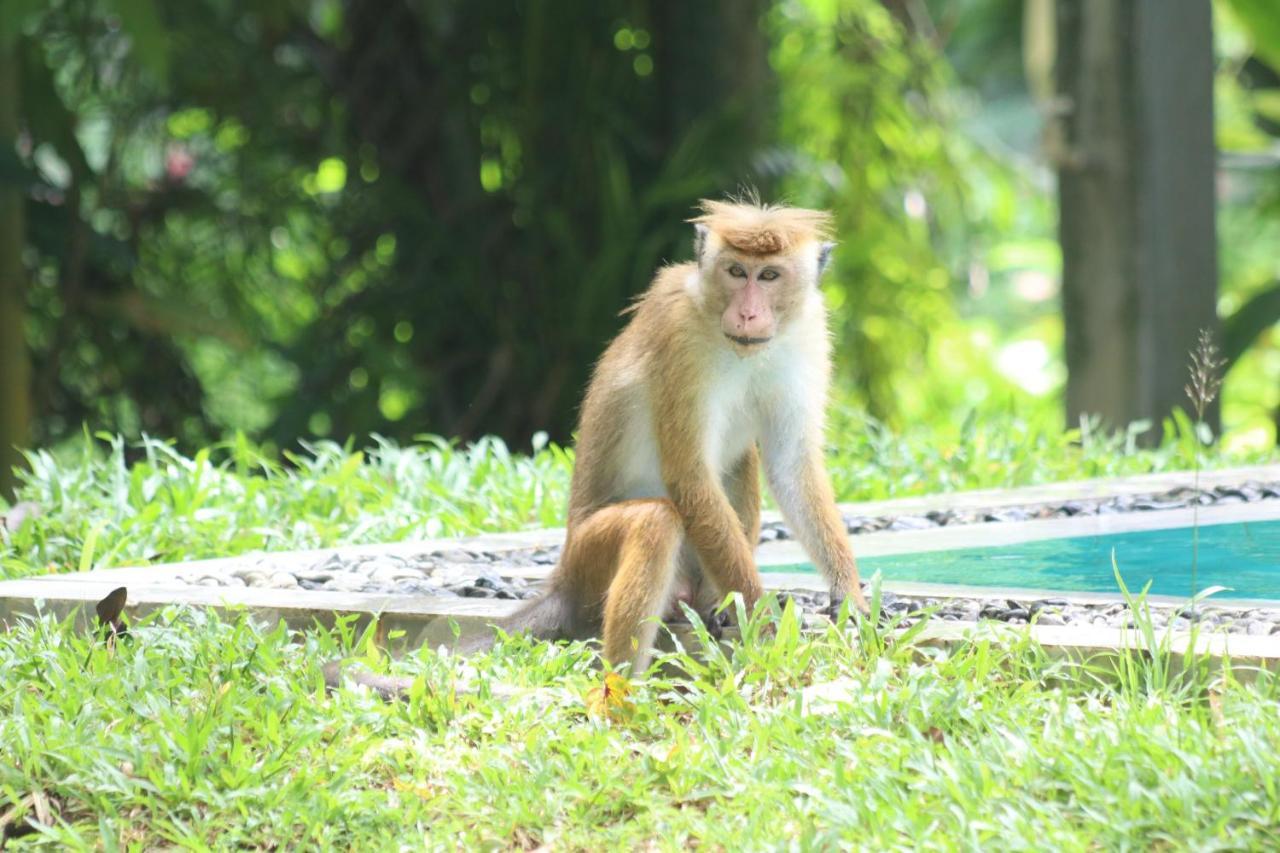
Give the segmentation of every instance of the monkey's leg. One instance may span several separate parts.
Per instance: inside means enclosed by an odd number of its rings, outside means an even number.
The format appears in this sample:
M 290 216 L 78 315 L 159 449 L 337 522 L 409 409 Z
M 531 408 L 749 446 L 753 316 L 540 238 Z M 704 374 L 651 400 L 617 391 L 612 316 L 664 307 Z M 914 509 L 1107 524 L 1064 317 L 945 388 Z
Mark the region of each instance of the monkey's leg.
M 613 555 L 614 567 L 606 595 L 602 630 L 605 658 L 614 665 L 630 660 L 633 674 L 641 672 L 648 663 L 657 629 L 657 619 L 662 616 L 670 599 L 677 572 L 679 550 L 684 535 L 679 515 L 672 504 L 665 500 L 627 501 L 598 511 L 578 532 L 578 536 L 595 534 L 605 546 L 618 544 Z M 581 553 L 594 551 L 598 558 L 607 558 L 604 549 L 585 547 Z M 574 550 L 589 544 L 578 537 Z

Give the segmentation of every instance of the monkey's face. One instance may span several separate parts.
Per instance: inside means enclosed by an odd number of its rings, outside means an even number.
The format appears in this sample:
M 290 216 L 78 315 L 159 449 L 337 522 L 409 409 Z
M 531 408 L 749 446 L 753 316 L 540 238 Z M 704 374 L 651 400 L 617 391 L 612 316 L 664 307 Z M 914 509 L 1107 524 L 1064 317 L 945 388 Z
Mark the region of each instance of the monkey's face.
M 726 249 L 716 257 L 706 278 L 709 307 L 719 311 L 721 330 L 728 341 L 740 354 L 753 354 L 765 349 L 786 323 L 803 297 L 807 286 L 811 285 L 793 254 L 753 255 Z

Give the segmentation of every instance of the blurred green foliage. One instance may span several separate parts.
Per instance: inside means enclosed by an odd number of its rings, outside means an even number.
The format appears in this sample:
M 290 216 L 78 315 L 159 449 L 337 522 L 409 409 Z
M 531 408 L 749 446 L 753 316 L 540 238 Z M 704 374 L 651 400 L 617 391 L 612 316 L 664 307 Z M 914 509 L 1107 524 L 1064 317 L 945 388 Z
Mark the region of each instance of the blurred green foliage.
M 290 444 L 297 436 L 386 432 L 406 438 L 426 427 L 462 437 L 491 432 L 524 439 L 540 428 L 566 438 L 589 367 L 618 324 L 617 314 L 663 259 L 684 253 L 689 204 L 752 176 L 748 159 L 769 124 L 767 59 L 757 3 L 687 6 L 577 3 L 498 5 L 285 0 L 242 6 L 204 0 L 175 6 L 132 0 L 126 9 L 111 3 L 55 3 L 26 19 L 22 38 L 30 112 L 26 157 L 31 189 L 32 332 L 41 445 L 77 430 L 81 422 L 133 435 L 143 430 L 201 444 L 234 427 Z M 733 47 L 740 70 L 747 70 L 750 38 L 759 43 L 758 92 L 706 44 L 706 34 L 741 17 L 746 41 Z
M 1219 313 L 1223 320 L 1223 350 L 1229 361 L 1223 395 L 1224 424 L 1237 424 L 1238 442 L 1266 446 L 1280 439 L 1280 260 L 1275 247 L 1280 246 L 1280 23 L 1274 4 L 1261 0 L 1230 0 L 1215 5 L 1215 23 L 1220 59 L 1215 95 L 1217 138 L 1223 162 L 1219 200 L 1219 225 L 1221 282 Z
M 567 442 L 588 368 L 620 323 L 617 313 L 663 261 L 686 258 L 692 201 L 754 184 L 770 196 L 835 210 L 842 240 L 828 288 L 838 345 L 841 399 L 894 429 L 921 422 L 952 430 L 973 407 L 1014 407 L 1036 423 L 1059 420 L 1062 365 L 1052 179 L 1037 149 L 1041 113 L 1024 80 L 1018 0 L 760 0 L 675 4 L 644 0 L 526 4 L 281 0 L 239 5 L 216 0 L 52 0 L 8 5 L 0 40 L 15 41 L 23 63 L 19 157 L 0 160 L 0 180 L 19 180 L 28 196 L 29 340 L 35 361 L 36 446 L 76 435 L 83 423 L 114 433 L 174 436 L 189 449 L 241 430 L 272 447 L 291 446 L 300 437 L 382 434 L 406 443 L 423 430 L 466 438 L 495 433 L 520 447 L 538 430 Z M 1280 238 L 1280 192 L 1275 157 L 1280 108 L 1272 21 L 1254 0 L 1219 0 L 1218 129 L 1225 156 L 1221 215 L 1225 349 L 1235 358 L 1223 397 L 1232 446 L 1271 447 L 1280 400 L 1280 302 L 1274 248 Z
M 1051 278 L 1059 266 L 1056 245 L 1047 235 L 1052 223 L 1052 198 L 1034 186 L 1030 172 L 1000 161 L 975 135 L 957 132 L 967 110 L 956 98 L 958 83 L 936 43 L 904 25 L 878 0 L 836 3 L 792 2 L 777 4 L 770 22 L 775 42 L 774 65 L 782 82 L 780 132 L 793 145 L 784 183 L 790 195 L 810 205 L 834 209 L 842 238 L 828 290 L 846 391 L 876 418 L 895 426 L 930 418 L 944 425 L 977 404 L 1018 396 L 1029 410 L 1053 409 L 1051 396 L 1039 403 L 1027 399 L 1053 391 L 1063 377 L 1052 373 L 1044 346 L 1040 364 L 1021 374 L 1003 375 L 999 370 L 999 350 L 1024 336 L 1055 335 L 1054 329 L 1036 329 L 1037 321 L 1056 317 L 1056 307 L 1042 295 L 1036 304 L 1010 297 L 1010 279 L 1019 272 Z

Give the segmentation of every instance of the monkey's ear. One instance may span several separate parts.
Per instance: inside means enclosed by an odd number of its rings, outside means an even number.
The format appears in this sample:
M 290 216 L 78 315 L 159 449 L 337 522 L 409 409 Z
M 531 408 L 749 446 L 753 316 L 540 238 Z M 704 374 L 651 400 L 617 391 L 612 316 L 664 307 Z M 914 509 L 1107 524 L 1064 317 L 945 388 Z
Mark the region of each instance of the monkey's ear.
M 694 227 L 695 231 L 694 244 L 693 243 L 695 261 L 701 264 L 709 230 L 705 224 L 695 222 Z
M 833 251 L 836 245 L 834 242 L 821 242 L 817 260 L 817 274 L 820 279 L 829 265 Z

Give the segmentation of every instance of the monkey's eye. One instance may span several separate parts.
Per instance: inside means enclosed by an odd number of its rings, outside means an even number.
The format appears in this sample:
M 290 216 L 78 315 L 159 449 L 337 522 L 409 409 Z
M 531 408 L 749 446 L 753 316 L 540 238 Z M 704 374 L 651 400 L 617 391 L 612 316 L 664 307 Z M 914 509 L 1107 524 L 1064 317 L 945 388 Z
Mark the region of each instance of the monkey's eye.
M 760 273 L 759 278 L 764 281 L 771 281 L 776 280 L 779 276 L 779 272 L 776 270 L 771 268 L 767 268 Z
M 730 267 L 728 271 L 731 276 L 737 278 L 747 278 L 747 274 L 744 268 L 741 265 L 735 264 Z

